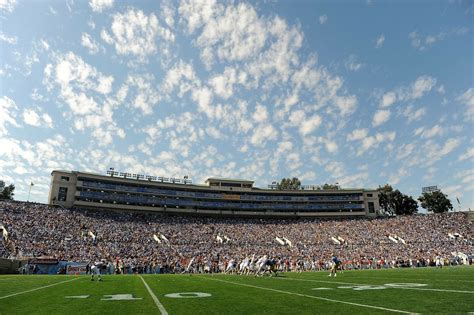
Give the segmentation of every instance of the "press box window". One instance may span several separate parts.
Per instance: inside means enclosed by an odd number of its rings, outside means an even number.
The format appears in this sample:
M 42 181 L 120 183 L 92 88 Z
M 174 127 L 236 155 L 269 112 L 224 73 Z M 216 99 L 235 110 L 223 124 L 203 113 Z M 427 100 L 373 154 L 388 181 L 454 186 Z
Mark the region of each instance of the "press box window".
M 64 187 L 60 187 L 59 189 L 58 196 L 58 201 L 66 201 L 68 188 Z

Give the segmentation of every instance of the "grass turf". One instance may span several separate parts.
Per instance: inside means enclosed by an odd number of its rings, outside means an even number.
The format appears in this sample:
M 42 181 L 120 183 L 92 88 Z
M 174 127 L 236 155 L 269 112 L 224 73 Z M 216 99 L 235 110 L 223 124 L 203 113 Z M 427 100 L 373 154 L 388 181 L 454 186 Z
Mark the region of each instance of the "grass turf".
M 328 278 L 326 272 L 296 273 L 286 273 L 276 278 L 229 275 L 146 275 L 142 276 L 153 293 L 169 314 L 207 314 L 211 313 L 230 314 L 304 314 L 327 313 L 377 314 L 386 313 L 465 314 L 474 311 L 474 267 L 459 267 L 438 269 L 431 268 L 353 271 L 347 271 L 336 278 Z M 131 275 L 103 276 L 104 282 L 90 281 L 89 276 L 0 276 L 0 314 L 160 314 L 158 307 L 139 276 Z M 203 292 L 211 296 L 197 298 L 189 294 L 183 294 L 186 298 L 174 298 L 165 296 L 170 293 Z M 106 295 L 117 295 L 130 294 L 138 300 L 101 300 Z M 65 297 L 87 295 L 87 298 L 67 298 Z

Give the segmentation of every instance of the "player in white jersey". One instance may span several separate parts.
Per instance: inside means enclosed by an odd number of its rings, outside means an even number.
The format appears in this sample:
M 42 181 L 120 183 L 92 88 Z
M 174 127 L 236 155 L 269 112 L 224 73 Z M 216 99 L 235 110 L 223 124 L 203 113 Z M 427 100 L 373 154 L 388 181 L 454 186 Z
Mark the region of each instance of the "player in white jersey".
M 225 271 L 225 273 L 233 273 L 236 268 L 236 263 L 234 259 L 230 259 L 227 265 L 227 267 Z
M 102 261 L 98 261 L 93 264 L 91 268 L 91 281 L 94 281 L 94 276 L 97 275 L 98 281 L 102 281 L 101 274 L 101 268 L 102 270 L 104 266 L 104 262 Z
M 187 267 L 182 273 L 188 273 L 190 274 L 195 272 L 194 264 L 195 258 L 194 256 L 190 261 Z
M 239 267 L 239 270 L 240 274 L 244 274 L 249 270 L 250 264 L 250 258 L 248 257 L 246 257 L 241 263 Z
M 436 258 L 436 263 L 435 261 L 436 268 L 442 268 L 444 264 L 443 261 L 443 259 L 438 255 Z
M 257 267 L 255 276 L 259 275 L 263 275 L 264 272 L 267 266 L 266 265 L 267 259 L 267 255 L 264 255 L 257 261 L 256 266 Z

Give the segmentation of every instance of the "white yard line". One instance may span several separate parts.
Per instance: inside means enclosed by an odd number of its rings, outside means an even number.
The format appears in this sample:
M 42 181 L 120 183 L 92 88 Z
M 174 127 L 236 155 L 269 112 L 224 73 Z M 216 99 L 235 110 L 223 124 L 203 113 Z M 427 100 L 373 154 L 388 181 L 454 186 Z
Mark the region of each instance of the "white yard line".
M 385 285 L 383 284 L 362 284 L 346 282 L 328 281 L 323 280 L 303 279 L 292 278 L 274 277 L 273 279 L 285 280 L 298 281 L 312 282 L 327 283 L 341 284 L 348 285 L 362 286 L 371 285 Z M 444 289 L 424 288 L 420 288 L 412 287 L 414 288 L 406 287 L 402 287 L 391 286 L 386 288 L 395 289 L 417 290 L 424 291 L 449 292 L 454 293 L 461 293 L 474 294 L 474 291 L 456 290 Z
M 39 290 L 57 285 L 64 283 L 75 281 L 80 279 L 82 278 L 74 278 L 74 279 L 63 281 L 40 287 L 24 291 L 15 293 L 9 295 L 3 296 L 0 297 L 0 300 L 3 299 L 27 293 Z
M 280 290 L 276 289 L 263 287 L 235 282 L 220 279 L 204 277 L 200 277 L 208 280 L 217 281 L 247 287 L 254 288 L 258 289 L 271 291 L 285 294 L 298 296 L 331 302 L 356 306 L 361 307 L 381 310 L 399 313 L 410 314 L 417 314 L 417 313 L 400 310 L 381 307 L 376 306 L 357 303 L 351 302 L 332 299 L 316 296 L 303 294 L 287 291 Z
M 149 286 L 141 275 L 139 275 L 140 278 L 144 284 L 148 292 L 154 301 L 156 305 L 160 311 L 162 315 L 168 315 L 168 313 L 157 297 L 153 292 Z

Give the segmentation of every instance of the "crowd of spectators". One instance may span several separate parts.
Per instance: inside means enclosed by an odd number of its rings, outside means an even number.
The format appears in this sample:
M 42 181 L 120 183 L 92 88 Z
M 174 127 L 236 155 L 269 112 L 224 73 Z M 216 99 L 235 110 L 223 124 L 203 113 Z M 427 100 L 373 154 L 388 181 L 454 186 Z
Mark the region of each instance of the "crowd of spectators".
M 60 260 L 89 262 L 104 259 L 119 264 L 124 270 L 136 268 L 166 271 L 175 271 L 185 265 L 193 258 L 203 267 L 208 266 L 213 269 L 222 268 L 230 258 L 240 262 L 246 257 L 266 255 L 280 259 L 287 270 L 299 265 L 307 269 L 321 269 L 334 253 L 350 267 L 374 266 L 425 265 L 437 257 L 450 258 L 455 251 L 470 255 L 474 254 L 473 225 L 464 213 L 433 214 L 369 219 L 274 219 L 171 216 L 153 213 L 110 212 L 103 210 L 68 209 L 39 204 L 16 202 L 0 202 L 0 223 L 8 230 L 8 237 L 0 245 L 0 257 L 20 258 L 29 257 L 53 257 Z M 284 246 L 275 237 L 288 240 Z

